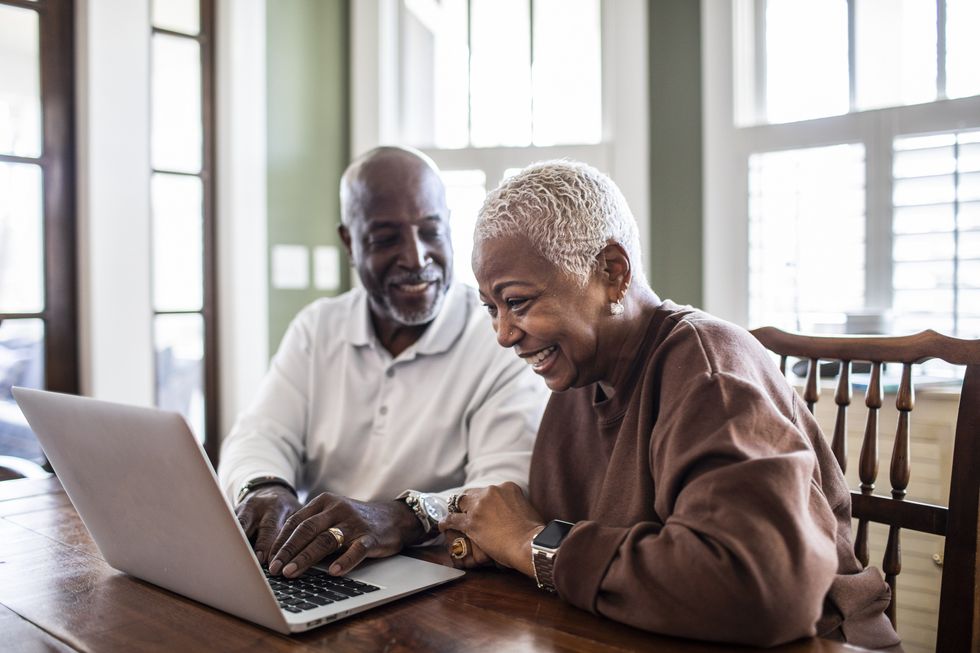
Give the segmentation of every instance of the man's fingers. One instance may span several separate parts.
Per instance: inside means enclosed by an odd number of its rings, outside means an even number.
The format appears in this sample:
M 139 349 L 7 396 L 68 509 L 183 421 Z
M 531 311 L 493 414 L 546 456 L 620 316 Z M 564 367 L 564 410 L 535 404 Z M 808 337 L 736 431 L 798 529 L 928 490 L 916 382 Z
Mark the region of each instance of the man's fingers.
M 243 504 L 237 508 L 236 512 L 238 520 L 242 529 L 248 538 L 251 540 L 254 534 L 256 526 L 255 511 L 247 504 Z
M 274 549 L 272 548 L 274 540 L 279 533 L 281 520 L 272 512 L 267 512 L 260 522 L 256 532 L 253 548 L 260 564 L 264 564 Z
M 269 571 L 274 574 L 278 574 L 295 561 L 298 567 L 306 558 L 295 559 L 310 546 L 314 547 L 310 554 L 316 551 L 321 551 L 317 560 L 337 549 L 337 540 L 327 529 L 333 526 L 328 515 L 318 514 L 299 523 L 281 546 L 277 550 L 274 543 L 274 557 L 269 566 Z M 282 539 L 292 518 L 290 518 L 277 538 L 276 543 Z M 311 561 L 306 563 L 304 569 L 310 565 Z
M 315 563 L 338 549 L 338 541 L 330 531 L 322 531 L 311 542 L 288 561 L 282 569 L 283 575 L 291 578 L 299 576 Z
M 329 568 L 329 573 L 336 576 L 342 575 L 348 573 L 363 561 L 367 557 L 374 545 L 374 540 L 370 535 L 366 535 L 353 541 L 348 548 Z
M 270 549 L 271 552 L 275 552 L 282 548 L 287 541 L 300 526 L 304 522 L 317 516 L 318 510 L 309 503 L 291 515 L 282 525 Z M 309 534 L 310 539 L 317 534 L 315 531 Z

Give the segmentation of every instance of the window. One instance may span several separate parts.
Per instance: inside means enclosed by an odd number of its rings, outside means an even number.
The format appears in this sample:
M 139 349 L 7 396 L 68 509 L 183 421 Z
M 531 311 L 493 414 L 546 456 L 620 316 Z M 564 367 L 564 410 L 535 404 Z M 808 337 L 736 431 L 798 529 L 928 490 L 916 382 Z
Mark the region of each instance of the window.
M 0 1 L 0 456 L 12 456 L 44 464 L 46 459 L 11 394 L 11 386 L 27 386 L 71 393 L 78 392 L 78 363 L 75 270 L 74 101 L 73 53 L 74 21 L 71 2 L 64 0 L 44 0 L 34 3 Z
M 980 75 L 973 64 L 980 56 L 980 44 L 968 36 L 980 23 L 980 8 L 974 0 L 741 0 L 737 4 L 741 20 L 736 21 L 736 94 L 741 98 L 738 124 L 785 123 L 872 109 L 926 103 L 944 99 L 971 96 L 980 93 Z
M 966 338 L 980 338 L 980 130 L 936 135 L 902 137 L 894 140 L 893 189 L 893 305 L 896 315 L 896 329 L 905 333 L 931 328 Z
M 750 327 L 771 324 L 813 331 L 910 333 L 929 327 L 958 337 L 978 337 L 977 219 L 980 167 L 976 148 L 980 147 L 980 79 L 972 63 L 980 56 L 976 39 L 964 36 L 980 27 L 978 4 L 967 0 L 743 0 L 730 7 L 708 6 L 706 76 L 705 108 L 708 152 L 706 158 L 706 308 Z
M 352 62 L 354 86 L 352 155 L 386 142 L 415 146 L 430 155 L 444 173 L 452 219 L 456 279 L 475 286 L 470 261 L 473 225 L 486 193 L 508 174 L 538 160 L 566 157 L 586 161 L 614 177 L 641 222 L 641 239 L 646 237 L 646 190 L 649 184 L 645 101 L 646 75 L 645 7 L 643 2 L 602 2 L 598 0 L 401 0 L 397 3 L 361 2 L 352 4 L 355 32 Z M 616 133 L 630 133 L 630 139 L 616 140 Z M 616 66 L 615 61 L 629 61 L 628 65 Z
M 216 345 L 214 312 L 215 301 L 213 189 L 213 2 L 209 0 L 153 0 L 151 51 L 151 186 L 152 297 L 155 355 L 156 405 L 182 413 L 214 461 L 217 447 Z
M 863 309 L 865 302 L 864 273 L 866 268 L 863 235 L 865 231 L 864 147 L 858 143 L 835 146 L 753 154 L 749 160 L 749 314 L 751 323 L 777 325 L 791 330 L 814 331 L 827 322 L 833 323 L 841 311 Z M 858 234 L 855 238 L 841 241 L 840 233 Z
M 487 191 L 502 180 L 506 168 L 519 167 L 536 159 L 562 155 L 558 152 L 534 156 L 535 147 L 602 142 L 600 0 L 405 0 L 400 3 L 399 129 L 401 142 L 424 149 L 443 168 L 453 223 L 456 279 L 475 286 L 471 268 L 472 234 L 477 212 Z M 480 149 L 505 148 L 500 167 L 481 156 Z M 590 158 L 597 163 L 604 159 L 601 152 L 593 152 Z M 455 149 L 453 163 L 443 153 Z

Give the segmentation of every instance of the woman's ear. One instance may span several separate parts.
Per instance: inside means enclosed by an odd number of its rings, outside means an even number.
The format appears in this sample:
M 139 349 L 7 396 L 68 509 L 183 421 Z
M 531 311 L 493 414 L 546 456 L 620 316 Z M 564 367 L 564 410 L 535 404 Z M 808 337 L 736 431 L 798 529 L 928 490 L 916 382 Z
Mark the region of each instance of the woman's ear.
M 598 256 L 600 275 L 607 287 L 611 302 L 618 302 L 624 297 L 632 279 L 632 267 L 628 253 L 619 243 L 611 242 L 602 249 Z

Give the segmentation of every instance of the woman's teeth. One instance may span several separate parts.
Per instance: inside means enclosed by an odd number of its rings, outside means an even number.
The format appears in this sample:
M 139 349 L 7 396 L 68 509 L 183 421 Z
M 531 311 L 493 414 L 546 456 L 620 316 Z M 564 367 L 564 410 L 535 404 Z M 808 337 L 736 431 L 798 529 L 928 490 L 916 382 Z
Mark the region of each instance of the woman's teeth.
M 525 359 L 527 363 L 533 366 L 536 366 L 540 364 L 558 348 L 553 345 L 543 350 L 532 356 Z

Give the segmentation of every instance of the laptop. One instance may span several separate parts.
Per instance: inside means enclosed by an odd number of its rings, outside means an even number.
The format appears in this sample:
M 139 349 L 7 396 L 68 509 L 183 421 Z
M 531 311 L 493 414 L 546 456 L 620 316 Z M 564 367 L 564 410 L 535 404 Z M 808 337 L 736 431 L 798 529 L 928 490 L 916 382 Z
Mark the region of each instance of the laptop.
M 130 575 L 225 612 L 285 634 L 305 631 L 460 577 L 463 571 L 403 556 L 365 561 L 344 578 L 336 579 L 317 566 L 295 581 L 281 577 L 266 578 L 232 509 L 220 489 L 213 468 L 181 414 L 31 389 L 14 387 L 14 395 L 75 508 L 108 564 Z

